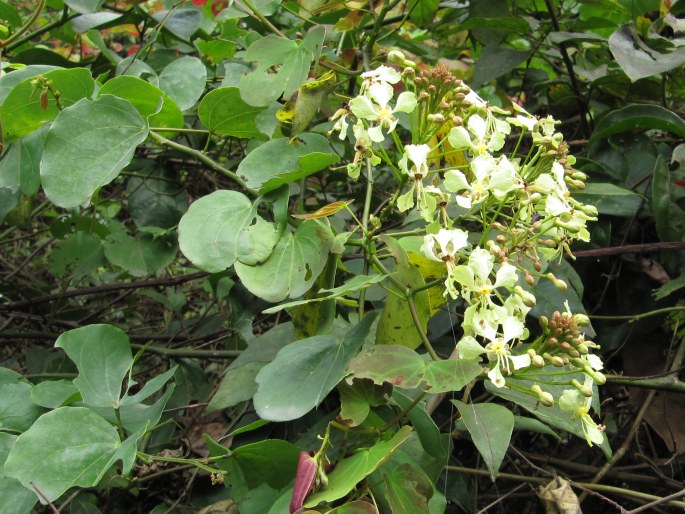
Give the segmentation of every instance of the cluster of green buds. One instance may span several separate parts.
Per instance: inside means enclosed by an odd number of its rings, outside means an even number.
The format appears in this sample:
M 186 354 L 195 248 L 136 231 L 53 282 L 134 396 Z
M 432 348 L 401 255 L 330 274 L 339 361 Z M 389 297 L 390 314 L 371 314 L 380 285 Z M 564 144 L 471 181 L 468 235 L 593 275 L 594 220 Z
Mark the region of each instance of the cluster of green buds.
M 416 210 L 418 215 L 406 218 L 416 223 L 424 219 L 425 235 L 421 250 L 425 258 L 444 263 L 444 295 L 464 305 L 463 336 L 457 344 L 459 358 L 480 361 L 485 357 L 488 377 L 496 388 L 508 387 L 508 380 L 549 365 L 584 373 L 585 381 L 569 380 L 569 389 L 556 398 L 544 390 L 544 383 L 534 384 L 528 392 L 543 405 L 574 410 L 591 444 L 601 442 L 584 399 L 592 396 L 593 384 L 602 384 L 601 359 L 589 352 L 597 346 L 584 338 L 583 329 L 588 323 L 586 316 L 555 312 L 551 320 L 542 317 L 543 334 L 531 344 L 523 345 L 529 336 L 525 318 L 536 304 L 535 291 L 539 280 L 548 280 L 564 292 L 568 284 L 546 271 L 547 263 L 571 253 L 570 246 L 574 240 L 589 241 L 588 221 L 596 220 L 597 210 L 572 198 L 572 190 L 584 188 L 585 175 L 572 167 L 576 163 L 553 118 L 533 116 L 515 103 L 507 110 L 489 104 L 443 66 L 421 70 L 397 51 L 389 57 L 404 69 L 382 66 L 363 74 L 361 92 L 334 115 L 334 130 L 355 143 L 355 155 L 348 167 L 350 177 L 357 179 L 364 164 L 368 173 L 394 173 L 398 186 L 392 201 L 401 213 Z M 402 125 L 412 137 L 410 142 L 397 133 Z

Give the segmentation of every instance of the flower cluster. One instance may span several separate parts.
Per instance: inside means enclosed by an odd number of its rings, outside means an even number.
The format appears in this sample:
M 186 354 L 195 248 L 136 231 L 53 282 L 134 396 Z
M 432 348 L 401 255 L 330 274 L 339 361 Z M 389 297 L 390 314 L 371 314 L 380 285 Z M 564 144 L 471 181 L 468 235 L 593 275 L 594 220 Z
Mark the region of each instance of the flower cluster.
M 356 179 L 364 162 L 375 168 L 382 163 L 397 176 L 398 188 L 393 200 L 401 213 L 415 209 L 426 224 L 422 252 L 426 258 L 445 264 L 444 295 L 464 304 L 463 335 L 457 346 L 460 358 L 488 361 L 487 377 L 496 388 L 510 387 L 518 372 L 530 378 L 537 369 L 549 366 L 563 368 L 569 374 L 568 389 L 556 398 L 546 388 L 542 378 L 526 390 L 544 406 L 556 405 L 580 420 L 589 443 L 600 444 L 603 436 L 588 413 L 594 384 L 604 383 L 600 358 L 589 353 L 597 345 L 585 339 L 582 328 L 588 325 L 587 317 L 557 312 L 549 319 L 542 317 L 543 333 L 531 343 L 523 344 L 530 337 L 525 318 L 536 304 L 535 287 L 540 280 L 548 280 L 560 290 L 566 290 L 567 284 L 546 271 L 547 263 L 569 252 L 572 241 L 590 239 L 586 223 L 596 219 L 597 210 L 572 198 L 571 190 L 584 188 L 585 175 L 573 168 L 575 162 L 553 119 L 533 116 L 515 104 L 510 112 L 490 105 L 443 67 L 417 72 L 412 62 L 401 72 L 386 66 L 363 74 L 361 93 L 336 113 L 334 129 L 342 140 L 350 136 L 348 129 L 351 124 L 356 155 L 348 166 L 349 175 Z M 404 144 L 396 131 L 401 124 L 410 129 L 412 142 Z M 392 101 L 401 83 L 405 89 Z M 582 384 L 576 378 L 580 372 L 586 378 Z

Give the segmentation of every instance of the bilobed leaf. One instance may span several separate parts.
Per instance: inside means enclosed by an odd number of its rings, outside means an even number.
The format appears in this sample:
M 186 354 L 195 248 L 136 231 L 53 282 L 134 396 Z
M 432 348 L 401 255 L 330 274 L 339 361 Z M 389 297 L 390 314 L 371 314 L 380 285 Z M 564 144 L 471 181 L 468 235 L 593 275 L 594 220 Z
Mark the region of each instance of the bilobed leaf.
M 237 87 L 223 87 L 214 90 L 204 96 L 198 107 L 198 116 L 208 129 L 214 133 L 242 138 L 251 138 L 266 139 L 265 134 L 260 131 L 257 125 L 257 116 L 266 108 L 262 107 L 255 107 L 246 103 L 242 99 Z
M 256 378 L 259 388 L 254 397 L 254 403 L 257 414 L 263 419 L 274 421 L 286 421 L 299 418 L 318 405 L 345 376 L 345 370 L 352 356 L 361 348 L 374 316 L 368 314 L 360 323 L 352 328 L 340 340 L 333 335 L 311 337 L 288 345 L 279 351 L 274 361 L 262 368 Z
M 32 132 L 40 127 L 43 123 L 55 119 L 61 113 L 51 92 L 46 93 L 47 105 L 41 105 L 41 95 L 43 90 L 33 82 L 38 79 L 34 76 L 25 79 L 14 87 L 7 95 L 0 109 L 0 120 L 5 142 L 11 142 Z M 43 74 L 44 79 L 49 81 L 52 89 L 60 93 L 60 103 L 63 108 L 67 108 L 82 99 L 90 97 L 95 87 L 95 82 L 92 77 L 90 71 L 84 68 L 73 68 L 71 69 L 56 69 Z
M 294 233 L 286 232 L 280 239 L 267 260 L 261 264 L 250 266 L 239 262 L 235 262 L 235 269 L 243 284 L 250 292 L 270 302 L 278 302 L 288 298 L 295 298 L 300 296 L 310 289 L 312 285 L 322 271 L 326 263 L 328 253 L 321 241 L 321 226 L 312 221 L 301 224 Z
M 421 383 L 426 366 L 421 356 L 411 349 L 400 345 L 377 345 L 360 353 L 349 363 L 348 370 L 356 378 L 367 378 L 380 385 L 386 382 L 399 387 L 408 388 L 418 387 Z
M 110 461 L 122 444 L 116 429 L 100 416 L 90 409 L 79 407 L 62 407 L 42 415 L 28 430 L 18 437 L 11 450 L 5 464 L 5 475 L 19 480 L 27 488 L 31 489 L 30 481 L 51 501 L 57 500 L 69 487 L 91 487 L 96 485 L 110 466 Z
M 83 99 L 60 113 L 52 124 L 46 139 L 41 162 L 41 177 L 44 189 L 49 199 L 60 207 L 73 208 L 89 200 L 96 190 L 112 181 L 131 160 L 137 146 L 147 139 L 148 125 L 138 112 L 129 102 L 106 94 L 94 101 Z
M 277 99 L 282 95 L 287 99 L 305 82 L 312 62 L 318 54 L 323 43 L 325 31 L 322 26 L 317 26 L 308 33 L 304 40 L 300 43 L 274 35 L 269 35 L 254 42 L 247 50 L 244 56 L 245 60 L 258 61 L 258 67 L 252 72 L 242 77 L 240 84 L 240 92 L 242 97 L 248 104 L 258 106 L 267 106 Z M 267 71 L 274 66 L 281 66 L 275 74 L 271 74 Z
M 376 508 L 372 503 L 365 501 L 360 500 L 356 500 L 345 504 L 330 511 L 328 511 L 328 514 L 378 514 L 378 510 Z M 317 511 L 310 511 L 313 512 L 319 512 Z
M 117 407 L 122 394 L 122 381 L 127 375 L 133 363 L 130 343 L 127 335 L 121 330 L 111 325 L 89 325 L 63 333 L 56 341 L 55 346 L 63 349 L 79 370 L 79 377 L 73 381 L 81 393 L 84 403 L 96 407 Z
M 486 465 L 494 482 L 496 478 L 501 464 L 508 448 L 514 425 L 514 414 L 504 406 L 490 403 L 472 404 L 465 404 L 457 400 L 452 400 L 459 411 L 462 419 Z
M 349 457 L 340 460 L 333 471 L 329 475 L 329 484 L 327 488 L 312 495 L 306 500 L 304 506 L 308 508 L 314 507 L 323 502 L 332 502 L 345 496 L 360 482 L 374 471 L 397 450 L 400 445 L 408 438 L 412 431 L 411 426 L 403 426 L 390 440 L 377 443 L 369 449 L 360 451 Z
M 206 84 L 207 74 L 207 70 L 204 64 L 197 57 L 189 56 L 185 56 L 174 60 L 163 69 L 159 76 L 159 88 L 172 98 L 179 108 L 183 111 L 193 107 L 204 91 Z
M 97 96 L 110 95 L 126 100 L 137 109 L 143 118 L 147 119 L 151 126 L 169 128 L 182 128 L 184 121 L 182 112 L 175 102 L 159 88 L 140 78 L 129 75 L 123 75 L 112 79 L 105 83 L 99 91 Z
M 434 492 L 432 482 L 421 469 L 409 463 L 404 463 L 396 467 L 391 471 L 383 474 L 384 498 L 388 503 L 392 512 L 412 512 L 412 514 L 430 514 L 429 501 Z
M 441 393 L 460 390 L 467 384 L 482 374 L 483 370 L 481 366 L 472 360 L 460 359 L 450 359 L 430 362 L 426 366 L 423 379 L 430 387 L 430 393 Z
M 242 160 L 237 170 L 240 175 L 245 177 L 247 185 L 264 193 L 274 190 L 284 185 L 310 175 L 338 161 L 339 157 L 333 152 L 327 139 L 321 135 L 310 133 L 301 133 L 296 139 L 278 138 L 267 142 L 250 152 L 246 158 Z
M 239 256 L 251 262 L 255 262 L 243 247 L 239 249 L 241 234 L 255 219 L 255 211 L 251 202 L 247 197 L 237 191 L 219 190 L 201 198 L 193 203 L 181 220 L 179 226 L 179 243 L 181 251 L 193 264 L 206 271 L 213 273 L 222 271 L 234 264 Z M 276 243 L 271 238 L 270 243 Z M 268 276 L 269 282 L 273 278 Z M 260 253 L 263 257 L 263 248 Z

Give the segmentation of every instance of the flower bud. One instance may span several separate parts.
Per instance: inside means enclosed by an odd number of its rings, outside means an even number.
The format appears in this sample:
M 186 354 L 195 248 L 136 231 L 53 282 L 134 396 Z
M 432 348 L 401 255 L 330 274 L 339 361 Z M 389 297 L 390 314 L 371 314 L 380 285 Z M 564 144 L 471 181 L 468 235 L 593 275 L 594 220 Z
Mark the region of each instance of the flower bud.
M 591 397 L 593 396 L 593 392 L 591 387 L 580 383 L 577 379 L 572 379 L 571 384 L 583 394 L 583 396 L 587 397 Z
M 401 51 L 393 50 L 388 53 L 388 61 L 401 66 L 408 67 L 416 67 L 416 62 L 406 59 L 405 55 Z
M 518 295 L 526 306 L 531 308 L 536 305 L 536 301 L 535 296 L 530 293 L 526 291 L 520 286 L 516 286 L 514 289 L 514 293 Z
M 547 327 L 549 323 L 549 319 L 546 316 L 542 315 L 544 316 L 540 316 L 538 320 L 541 327 L 542 329 L 547 328 Z
M 539 385 L 536 384 L 531 387 L 531 391 L 538 397 L 539 402 L 543 405 L 547 407 L 551 407 L 554 403 L 554 398 L 550 393 L 542 391 Z
M 551 357 L 550 362 L 553 366 L 558 367 L 563 367 L 565 364 L 563 358 L 560 356 L 556 355 Z
M 437 114 L 429 114 L 427 117 L 429 121 L 436 124 L 440 124 L 444 123 L 445 119 L 444 115 L 439 113 Z

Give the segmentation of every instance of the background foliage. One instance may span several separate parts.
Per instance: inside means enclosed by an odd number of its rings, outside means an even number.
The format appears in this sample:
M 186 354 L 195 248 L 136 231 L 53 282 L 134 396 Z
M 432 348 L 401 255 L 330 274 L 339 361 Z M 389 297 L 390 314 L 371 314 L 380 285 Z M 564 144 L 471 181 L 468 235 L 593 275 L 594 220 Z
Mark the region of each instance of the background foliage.
M 636 0 L 439 2 L 431 0 L 377 2 L 225 0 L 162 1 L 40 0 L 0 3 L 0 119 L 3 147 L 0 163 L 0 337 L 3 341 L 0 374 L 0 513 L 48 511 L 47 500 L 62 512 L 198 512 L 284 513 L 298 495 L 310 512 L 352 513 L 395 512 L 572 512 L 579 495 L 584 509 L 600 512 L 682 508 L 683 394 L 682 295 L 685 288 L 685 150 L 683 2 Z M 591 243 L 573 244 L 576 261 L 563 260 L 549 268 L 569 286 L 563 293 L 549 281 L 538 282 L 531 321 L 565 307 L 590 316 L 588 334 L 601 348 L 608 383 L 601 388 L 601 421 L 606 427 L 604 452 L 585 443 L 577 421 L 546 414 L 535 398 L 474 381 L 481 368 L 449 368 L 450 361 L 430 362 L 421 344 L 422 329 L 440 358 L 448 358 L 460 336 L 459 305 L 426 286 L 442 276 L 410 251 L 401 280 L 415 290 L 413 310 L 389 291 L 383 275 L 369 275 L 363 242 L 345 232 L 366 212 L 392 234 L 419 234 L 417 219 L 385 209 L 396 201 L 394 174 L 379 175 L 374 183 L 350 180 L 346 167 L 356 150 L 330 135 L 331 116 L 360 90 L 362 72 L 396 60 L 399 49 L 422 70 L 441 63 L 493 105 L 508 110 L 515 103 L 540 116 L 554 115 L 587 182 L 573 197 L 598 208 L 599 220 L 590 224 Z M 367 354 L 378 330 L 404 350 L 377 349 L 377 366 Z M 408 255 L 388 237 L 383 262 Z M 307 495 L 309 483 L 326 467 L 328 484 Z M 467 388 L 455 396 L 419 395 L 421 383 L 440 393 Z M 297 219 L 321 208 L 328 209 L 316 220 Z

